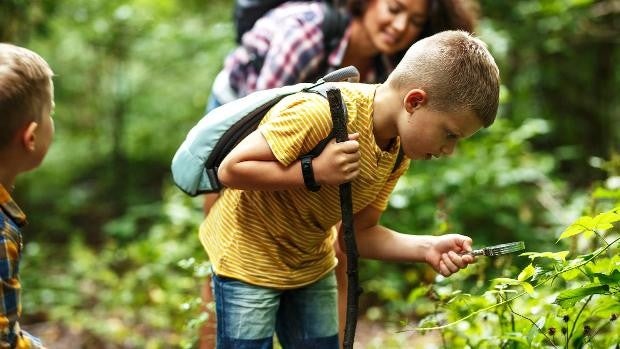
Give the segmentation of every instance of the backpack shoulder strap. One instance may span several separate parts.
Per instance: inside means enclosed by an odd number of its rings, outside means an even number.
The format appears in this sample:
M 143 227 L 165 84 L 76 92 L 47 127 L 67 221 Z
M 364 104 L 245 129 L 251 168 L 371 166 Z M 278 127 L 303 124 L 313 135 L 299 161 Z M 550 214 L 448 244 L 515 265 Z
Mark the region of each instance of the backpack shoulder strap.
M 308 153 L 303 156 L 309 156 L 316 157 L 321 154 L 321 153 L 330 141 L 332 139 L 335 137 L 334 129 L 332 129 L 329 134 L 323 139 Z M 326 82 L 321 84 L 317 84 L 313 86 L 306 91 L 307 92 L 315 93 L 323 97 L 327 100 L 327 91 L 334 86 Z M 343 102 L 345 116 L 347 114 L 346 106 Z
M 253 27 L 256 21 L 263 16 L 270 10 L 287 1 L 285 0 L 235 0 L 233 12 L 233 18 L 235 29 L 235 39 L 237 44 L 240 44 L 242 36 Z
M 396 172 L 396 171 L 400 166 L 402 163 L 404 159 L 404 153 L 402 149 L 402 144 L 399 148 L 398 152 L 393 169 L 392 168 L 392 173 Z
M 340 43 L 343 37 L 349 22 L 349 17 L 342 11 L 334 5 L 330 3 L 324 3 L 325 10 L 324 19 L 322 24 L 323 40 L 326 54 L 325 61 L 329 55 Z

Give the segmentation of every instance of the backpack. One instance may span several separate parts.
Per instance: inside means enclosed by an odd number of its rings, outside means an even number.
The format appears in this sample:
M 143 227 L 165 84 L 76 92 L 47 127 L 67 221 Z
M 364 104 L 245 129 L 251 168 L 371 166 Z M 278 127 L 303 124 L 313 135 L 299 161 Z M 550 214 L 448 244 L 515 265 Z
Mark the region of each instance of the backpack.
M 270 10 L 288 1 L 289 0 L 235 0 L 233 15 L 233 20 L 235 28 L 236 42 L 240 45 L 242 36 L 254 26 L 255 22 L 266 14 Z M 307 2 L 326 2 L 328 5 L 328 9 L 327 13 L 335 12 L 333 6 L 333 0 L 304 0 Z M 338 34 L 337 27 L 331 25 L 337 22 L 332 23 L 323 28 L 325 33 Z M 335 35 L 324 35 L 332 37 Z
M 217 170 L 225 156 L 244 138 L 256 129 L 267 112 L 278 102 L 285 97 L 300 92 L 314 92 L 326 97 L 326 91 L 330 86 L 329 82 L 334 82 L 347 80 L 354 81 L 359 80 L 359 73 L 355 67 L 349 66 L 337 70 L 324 76 L 315 83 L 301 83 L 294 85 L 258 91 L 240 99 L 227 103 L 213 110 L 206 115 L 192 128 L 172 159 L 171 169 L 174 183 L 186 194 L 193 196 L 203 193 L 218 192 L 223 188 L 217 177 Z M 318 155 L 332 138 L 331 134 L 321 142 L 307 155 Z

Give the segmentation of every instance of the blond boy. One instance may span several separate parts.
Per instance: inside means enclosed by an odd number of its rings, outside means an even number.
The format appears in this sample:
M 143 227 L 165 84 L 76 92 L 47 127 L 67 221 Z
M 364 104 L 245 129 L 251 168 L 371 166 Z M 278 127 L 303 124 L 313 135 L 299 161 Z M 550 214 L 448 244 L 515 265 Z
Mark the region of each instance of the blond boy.
M 19 270 L 19 262 L 23 246 L 21 229 L 26 223 L 26 216 L 12 199 L 10 194 L 17 176 L 22 173 L 38 167 L 44 158 L 53 139 L 54 127 L 51 115 L 53 107 L 53 96 L 52 71 L 44 59 L 30 50 L 9 44 L 0 43 L 0 234 L 0 348 L 41 348 L 41 342 L 36 338 L 19 329 L 19 321 L 21 313 Z
M 392 261 L 425 262 L 446 277 L 475 261 L 473 257 L 462 253 L 471 250 L 471 238 L 453 233 L 438 237 L 397 233 L 379 225 L 379 218 L 398 179 L 407 169 L 411 160 L 428 160 L 452 154 L 459 141 L 492 124 L 498 107 L 499 73 L 496 64 L 483 42 L 463 31 L 446 31 L 421 40 L 412 46 L 384 84 L 374 85 L 344 83 L 336 84 L 341 90 L 348 112 L 349 141 L 341 143 L 331 142 L 311 163 L 311 175 L 302 175 L 301 157 L 328 135 L 332 127 L 329 108 L 325 99 L 312 93 L 294 95 L 286 98 L 271 109 L 257 130 L 244 139 L 224 160 L 218 172 L 221 182 L 227 186 L 201 226 L 200 237 L 213 265 L 218 332 L 217 337 L 218 348 L 270 348 L 274 331 L 284 348 L 338 348 L 335 278 L 333 272 L 336 261 L 333 248 L 334 228 L 340 218 L 338 184 L 351 181 L 356 237 L 361 257 Z M 399 148 L 408 158 L 393 172 Z

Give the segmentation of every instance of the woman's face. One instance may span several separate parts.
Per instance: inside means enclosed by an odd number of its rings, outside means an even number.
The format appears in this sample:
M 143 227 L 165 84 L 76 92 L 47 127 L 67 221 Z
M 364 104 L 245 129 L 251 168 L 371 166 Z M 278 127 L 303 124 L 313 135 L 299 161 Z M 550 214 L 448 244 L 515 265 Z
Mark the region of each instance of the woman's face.
M 368 6 L 362 18 L 363 26 L 367 30 L 369 38 L 377 50 L 385 54 L 394 54 L 408 47 L 418 38 L 422 31 L 427 19 L 428 9 L 428 0 L 368 0 Z

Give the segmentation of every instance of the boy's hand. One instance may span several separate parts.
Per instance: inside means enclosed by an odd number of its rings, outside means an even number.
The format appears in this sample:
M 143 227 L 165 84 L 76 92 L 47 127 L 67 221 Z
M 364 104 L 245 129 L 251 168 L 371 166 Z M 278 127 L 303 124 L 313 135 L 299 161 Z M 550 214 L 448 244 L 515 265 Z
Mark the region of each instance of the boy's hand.
M 320 155 L 313 160 L 313 167 L 315 179 L 318 184 L 337 185 L 351 181 L 359 175 L 360 169 L 360 160 L 361 156 L 358 143 L 359 133 L 349 134 L 349 141 L 338 143 L 334 140 L 330 141 Z
M 472 239 L 466 236 L 457 234 L 448 234 L 434 237 L 430 247 L 426 253 L 425 260 L 436 271 L 446 277 L 474 262 L 475 258 L 468 254 L 462 254 L 471 251 Z

